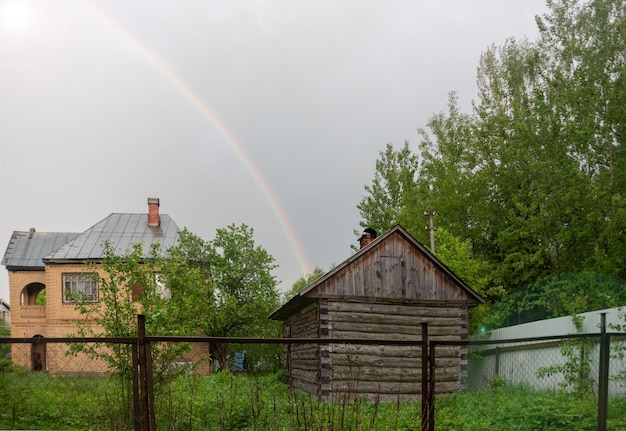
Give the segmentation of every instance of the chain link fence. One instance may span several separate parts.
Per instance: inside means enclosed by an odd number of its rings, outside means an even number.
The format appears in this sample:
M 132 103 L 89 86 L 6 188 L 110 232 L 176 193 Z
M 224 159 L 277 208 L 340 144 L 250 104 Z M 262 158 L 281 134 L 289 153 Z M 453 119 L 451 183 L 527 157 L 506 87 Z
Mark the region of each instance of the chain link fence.
M 626 429 L 626 335 L 619 333 L 597 333 L 566 336 L 487 341 L 459 342 L 431 339 L 428 343 L 428 366 L 418 385 L 426 378 L 428 384 L 427 399 L 387 401 L 368 399 L 356 393 L 328 401 L 288 387 L 288 378 L 283 371 L 271 372 L 283 366 L 283 344 L 299 340 L 228 339 L 145 337 L 149 349 L 142 352 L 140 338 L 102 339 L 0 339 L 0 429 L 189 430 L 286 430 L 318 429 L 384 430 L 579 429 Z M 111 373 L 105 360 L 89 354 L 94 348 L 123 351 L 128 367 L 121 373 Z M 176 359 L 157 366 L 156 358 L 168 349 L 177 352 Z M 454 394 L 442 396 L 449 386 L 459 388 Z M 384 348 L 386 343 L 367 340 L 367 344 Z M 319 340 L 306 340 L 307 343 L 323 343 Z M 224 353 L 209 356 L 210 351 Z

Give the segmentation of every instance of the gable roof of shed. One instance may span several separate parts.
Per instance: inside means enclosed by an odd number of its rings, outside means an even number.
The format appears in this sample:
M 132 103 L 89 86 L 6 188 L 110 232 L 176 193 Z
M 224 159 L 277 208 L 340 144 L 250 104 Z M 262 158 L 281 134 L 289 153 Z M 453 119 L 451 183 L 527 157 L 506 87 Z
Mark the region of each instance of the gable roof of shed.
M 456 284 L 479 303 L 483 303 L 484 299 L 470 287 L 424 246 L 407 232 L 401 225 L 397 225 L 392 228 L 377 238 L 371 243 L 319 278 L 305 287 L 296 294 L 286 303 L 270 315 L 269 318 L 275 320 L 283 320 L 302 308 L 303 307 L 316 301 L 306 295 L 314 291 L 320 285 L 342 271 L 349 265 L 358 259 L 374 247 L 381 243 L 387 238 L 393 235 L 400 235 L 406 239 L 411 245 L 432 261 L 439 270 L 446 273 Z

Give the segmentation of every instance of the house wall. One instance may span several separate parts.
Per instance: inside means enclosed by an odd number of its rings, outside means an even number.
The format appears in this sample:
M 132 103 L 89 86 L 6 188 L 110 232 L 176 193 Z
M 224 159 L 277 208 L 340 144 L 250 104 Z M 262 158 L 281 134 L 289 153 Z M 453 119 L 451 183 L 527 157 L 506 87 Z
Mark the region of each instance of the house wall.
M 77 311 L 74 303 L 62 303 L 62 274 L 66 272 L 90 272 L 83 264 L 74 265 L 47 265 L 44 271 L 9 271 L 9 281 L 12 309 L 11 336 L 17 338 L 31 338 L 38 336 L 49 338 L 65 337 L 77 333 L 76 319 L 85 321 L 84 316 Z M 33 355 L 38 352 L 42 362 L 43 370 L 53 373 L 101 373 L 107 370 L 105 361 L 90 358 L 85 355 L 67 356 L 68 345 L 59 343 L 44 344 L 12 344 L 12 359 L 15 364 L 23 366 L 27 369 L 33 369 Z M 46 305 L 21 305 L 21 295 L 25 287 L 33 283 L 40 283 L 45 286 L 46 296 Z
M 11 325 L 11 336 L 17 338 L 32 338 L 36 336 L 42 336 L 46 338 L 59 338 L 77 334 L 76 320 L 88 322 L 84 315 L 75 309 L 75 303 L 63 303 L 62 273 L 94 272 L 93 268 L 88 268 L 83 264 L 47 264 L 44 271 L 9 271 L 9 283 L 13 315 Z M 38 344 L 12 344 L 12 362 L 29 370 L 33 369 L 33 354 L 40 353 L 43 370 L 53 373 L 105 373 L 108 368 L 104 361 L 91 358 L 83 354 L 67 355 L 68 345 L 59 343 L 42 343 Z M 198 362 L 198 366 L 193 371 L 198 374 L 206 374 L 210 373 L 209 349 L 207 343 L 195 343 L 191 351 L 180 357 L 180 362 Z M 33 283 L 45 284 L 46 296 L 46 305 L 21 305 L 20 296 L 24 288 Z M 101 277 L 106 275 L 105 271 L 96 270 Z M 103 306 L 102 300 L 99 305 Z M 96 328 L 95 324 L 91 327 Z
M 84 316 L 76 310 L 74 303 L 62 303 L 62 274 L 70 272 L 90 272 L 84 265 L 48 265 L 45 271 L 19 271 L 9 272 L 9 282 L 13 307 L 12 323 L 11 328 L 13 337 L 32 337 L 36 335 L 41 335 L 45 337 L 64 337 L 68 335 L 76 334 L 76 320 L 85 320 Z M 41 283 L 45 285 L 46 297 L 46 305 L 21 305 L 20 296 L 24 288 L 32 283 Z

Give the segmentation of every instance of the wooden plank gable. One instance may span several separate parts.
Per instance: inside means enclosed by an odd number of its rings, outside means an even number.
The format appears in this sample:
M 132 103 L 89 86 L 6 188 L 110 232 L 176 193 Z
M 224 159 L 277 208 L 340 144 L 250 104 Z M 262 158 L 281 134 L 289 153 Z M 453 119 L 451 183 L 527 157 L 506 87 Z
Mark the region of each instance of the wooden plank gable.
M 423 246 L 409 235 L 403 228 L 397 226 L 360 251 L 303 292 L 303 296 L 311 298 L 343 298 L 352 297 L 361 299 L 366 298 L 381 300 L 420 302 L 464 302 L 470 304 L 478 304 L 483 300 Z
M 322 298 L 361 301 L 375 301 L 440 304 L 453 303 L 463 304 L 472 307 L 485 301 L 441 262 L 425 247 L 411 236 L 403 227 L 397 225 L 299 292 L 285 304 L 273 313 L 269 318 L 283 321 L 302 308 Z

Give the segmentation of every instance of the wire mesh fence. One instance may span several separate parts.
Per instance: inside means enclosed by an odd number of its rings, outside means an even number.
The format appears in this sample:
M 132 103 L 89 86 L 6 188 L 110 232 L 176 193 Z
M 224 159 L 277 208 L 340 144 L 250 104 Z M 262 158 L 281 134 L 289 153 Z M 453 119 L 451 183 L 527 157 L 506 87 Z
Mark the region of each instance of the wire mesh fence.
M 480 411 L 484 426 L 493 425 L 518 429 L 576 429 L 587 430 L 626 429 L 626 416 L 624 408 L 626 404 L 626 362 L 624 354 L 626 347 L 626 336 L 619 333 L 600 333 L 596 334 L 575 334 L 549 337 L 473 342 L 468 345 L 468 391 L 456 400 L 456 412 L 467 412 L 468 408 L 475 414 Z M 475 403 L 478 398 L 484 403 Z
M 321 340 L 235 339 L 200 337 L 155 337 L 145 337 L 149 353 L 142 354 L 152 358 L 148 365 L 142 365 L 141 340 L 136 338 L 68 339 L 39 338 L 33 339 L 0 339 L 0 346 L 10 346 L 12 362 L 0 367 L 0 429 L 91 429 L 114 430 L 140 429 L 145 430 L 220 430 L 379 429 L 419 429 L 421 418 L 421 402 L 414 400 L 392 403 L 365 397 L 351 386 L 342 388 L 341 394 L 328 399 L 290 388 L 289 377 L 284 368 L 283 346 L 287 344 L 322 344 Z M 373 348 L 395 342 L 382 340 L 327 340 L 323 343 L 337 347 L 362 343 Z M 121 368 L 111 369 L 108 355 L 123 359 L 116 362 Z M 360 386 L 359 372 L 352 377 L 355 389 Z M 172 361 L 166 357 L 166 351 L 176 352 Z M 415 384 L 422 377 L 415 375 Z
M 427 349 L 426 374 L 420 373 L 422 357 L 411 347 L 411 367 L 381 363 L 372 369 L 373 352 L 391 349 L 383 340 L 363 340 L 368 349 L 359 349 L 359 340 L 306 340 L 308 344 L 330 344 L 354 352 L 368 352 L 367 367 L 355 366 L 349 374 L 352 382 L 342 394 L 328 398 L 292 388 L 285 366 L 284 353 L 289 344 L 306 341 L 286 340 L 147 337 L 151 370 L 142 369 L 139 338 L 98 340 L 90 339 L 0 339 L 0 429 L 92 429 L 115 430 L 140 429 L 179 430 L 285 430 L 320 429 L 381 430 L 584 429 L 626 429 L 626 335 L 615 333 L 605 334 L 608 341 L 608 360 L 602 364 L 602 333 L 570 336 L 471 342 L 460 342 L 432 339 L 426 344 L 415 340 L 414 347 Z M 376 398 L 351 389 L 362 387 L 361 383 L 375 374 L 382 387 L 404 369 L 411 369 L 395 400 Z M 405 399 L 406 385 L 415 385 L 415 394 L 421 393 L 424 381 L 428 387 L 426 398 Z M 113 371 L 102 352 L 112 353 L 128 366 Z M 143 408 L 145 404 L 154 416 L 152 422 Z M 166 351 L 175 352 L 173 359 L 168 359 Z
M 132 381 L 125 381 L 121 376 L 106 372 L 104 368 L 96 370 L 94 366 L 97 361 L 83 354 L 69 355 L 70 345 L 63 343 L 49 343 L 39 340 L 35 343 L 22 343 L 0 344 L 4 359 L 0 364 L 0 429 L 126 429 L 128 414 L 132 409 Z M 12 361 L 6 361 L 9 351 Z

